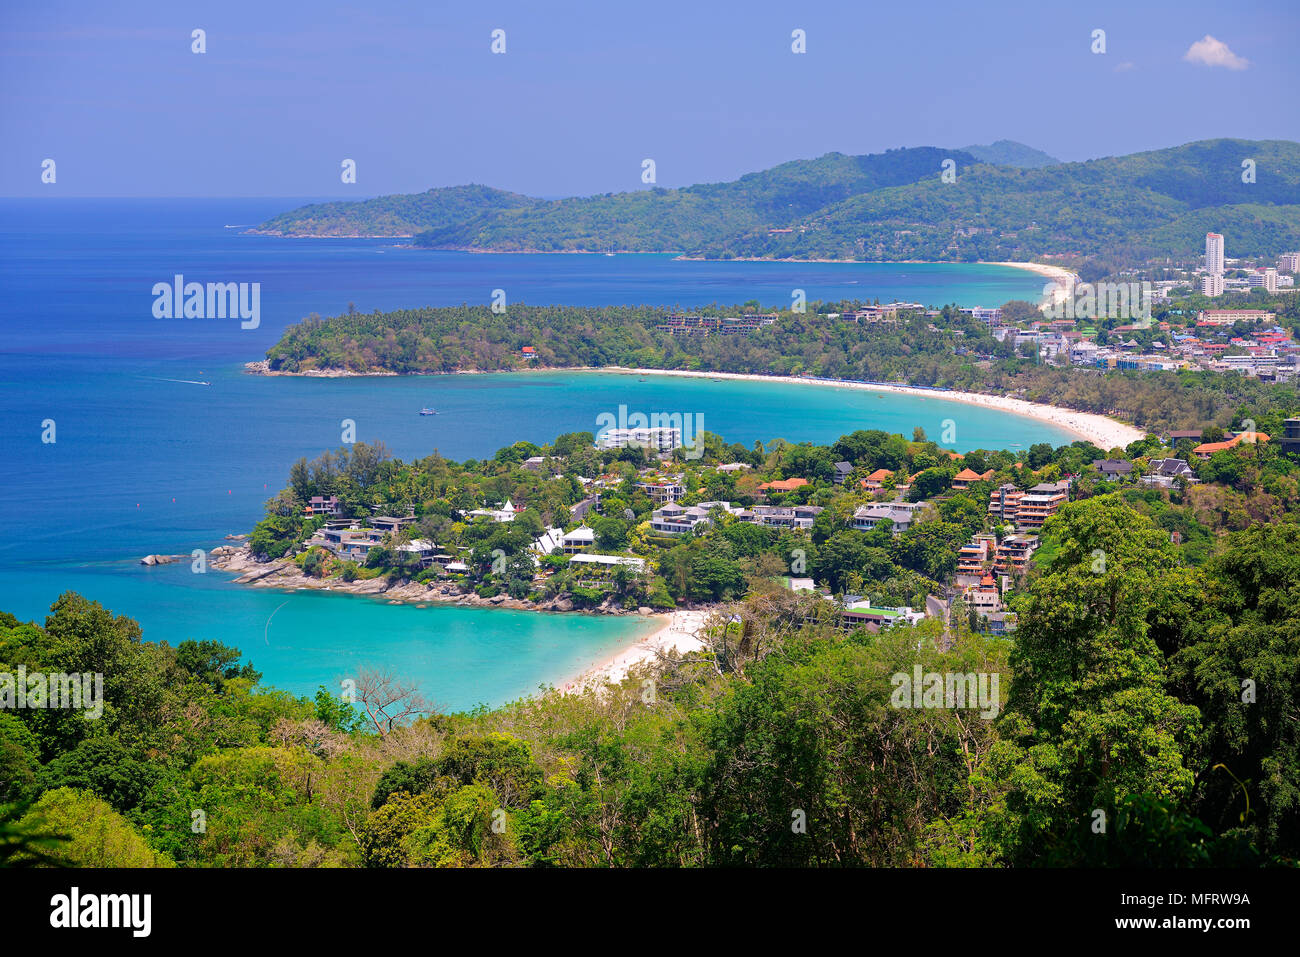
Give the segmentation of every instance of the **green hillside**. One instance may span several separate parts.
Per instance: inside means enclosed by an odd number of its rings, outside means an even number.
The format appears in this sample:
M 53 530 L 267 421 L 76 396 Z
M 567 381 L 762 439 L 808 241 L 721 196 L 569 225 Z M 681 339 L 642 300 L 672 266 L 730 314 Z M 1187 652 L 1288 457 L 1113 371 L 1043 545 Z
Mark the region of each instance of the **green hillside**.
M 980 162 L 1012 167 L 1033 168 L 1061 164 L 1060 160 L 1044 152 L 1011 140 L 998 140 L 991 144 L 970 146 L 965 147 L 963 151 L 972 155 Z
M 466 223 L 508 210 L 541 205 L 544 201 L 480 185 L 431 189 L 423 193 L 408 195 L 398 194 L 361 201 L 341 201 L 309 205 L 280 215 L 262 224 L 257 231 L 281 235 L 340 236 L 409 236 L 427 229 L 453 222 Z
M 708 258 L 737 257 L 962 260 L 1030 259 L 1049 255 L 1139 260 L 1156 256 L 1188 256 L 1208 229 L 1230 234 L 1233 255 L 1267 255 L 1300 247 L 1300 144 L 1284 141 L 1210 140 L 1155 151 L 1077 163 L 1025 164 L 1052 159 L 1008 140 L 972 150 L 1001 158 L 1002 164 L 982 162 L 971 152 L 919 147 L 857 157 L 833 153 L 811 160 L 798 160 L 723 183 L 544 201 L 477 186 L 433 190 L 417 195 L 304 207 L 263 224 L 263 232 L 318 235 L 415 235 L 415 245 L 437 248 L 545 251 L 675 251 Z M 1242 183 L 1242 160 L 1255 160 L 1256 182 Z M 950 158 L 956 165 L 956 182 L 941 181 L 942 163 Z

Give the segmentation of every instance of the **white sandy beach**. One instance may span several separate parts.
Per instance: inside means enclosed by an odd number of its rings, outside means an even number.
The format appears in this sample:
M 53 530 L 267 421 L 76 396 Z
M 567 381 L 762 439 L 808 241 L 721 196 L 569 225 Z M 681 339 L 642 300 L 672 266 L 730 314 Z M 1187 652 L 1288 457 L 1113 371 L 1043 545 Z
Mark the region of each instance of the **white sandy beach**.
M 633 669 L 639 666 L 656 662 L 661 654 L 673 651 L 684 654 L 702 649 L 705 645 L 696 635 L 707 617 L 704 611 L 677 611 L 662 617 L 663 624 L 658 630 L 608 659 L 586 670 L 577 677 L 561 686 L 560 691 L 565 694 L 580 693 L 601 687 L 608 683 L 617 684 L 625 680 Z
M 1069 298 L 1075 285 L 1079 282 L 1079 276 L 1064 267 L 1032 262 L 1016 262 L 1006 261 L 987 264 L 1023 269 L 1043 276 L 1052 281 L 1052 290 L 1045 292 L 1041 305 L 1053 305 Z
M 906 394 L 941 401 L 949 401 L 984 406 L 1050 423 L 1096 445 L 1103 450 L 1125 446 L 1146 436 L 1143 430 L 1103 415 L 1076 411 L 1009 397 L 974 393 L 869 383 L 807 378 L 748 374 L 606 367 L 603 371 L 619 371 L 640 375 L 660 375 L 791 384 Z

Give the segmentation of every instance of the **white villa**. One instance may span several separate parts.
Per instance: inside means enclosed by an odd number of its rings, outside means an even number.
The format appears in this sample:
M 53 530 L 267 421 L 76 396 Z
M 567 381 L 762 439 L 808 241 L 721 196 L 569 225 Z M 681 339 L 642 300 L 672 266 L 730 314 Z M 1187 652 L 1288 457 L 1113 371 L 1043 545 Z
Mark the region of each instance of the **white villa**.
M 469 511 L 467 515 L 475 518 L 486 517 L 496 522 L 509 522 L 514 520 L 518 510 L 508 498 L 500 509 L 476 509 Z

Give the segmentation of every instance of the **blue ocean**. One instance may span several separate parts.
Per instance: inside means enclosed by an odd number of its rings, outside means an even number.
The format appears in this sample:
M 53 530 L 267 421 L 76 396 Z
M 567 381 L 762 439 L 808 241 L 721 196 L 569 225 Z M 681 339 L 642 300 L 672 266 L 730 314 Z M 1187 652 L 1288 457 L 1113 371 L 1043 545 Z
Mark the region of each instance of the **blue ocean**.
M 1059 429 L 1021 417 L 940 400 L 801 386 L 587 372 L 323 380 L 247 375 L 242 363 L 262 358 L 284 328 L 308 315 L 489 301 L 494 288 L 506 289 L 510 303 L 589 305 L 626 303 L 687 306 L 757 300 L 767 307 L 789 304 L 791 288 L 805 288 L 809 300 L 850 298 L 986 305 L 1038 297 L 1043 281 L 1029 272 L 986 265 L 687 262 L 663 255 L 492 255 L 414 250 L 390 240 L 260 238 L 245 230 L 307 199 L 157 200 L 0 200 L 0 456 L 7 473 L 0 544 L 0 609 L 40 621 L 57 595 L 72 589 L 140 621 L 149 640 L 215 639 L 240 648 L 271 684 L 305 695 L 336 684 L 360 664 L 384 665 L 420 682 L 426 695 L 448 709 L 500 703 L 563 680 L 635 639 L 646 621 L 476 609 L 400 607 L 360 597 L 276 592 L 235 586 L 219 573 L 192 574 L 189 565 L 140 566 L 140 556 L 214 547 L 228 534 L 249 531 L 295 459 L 341 445 L 341 420 L 355 420 L 358 440 L 381 440 L 402 459 L 438 451 L 451 458 L 481 457 L 521 438 L 543 443 L 568 430 L 595 430 L 599 413 L 628 409 L 701 413 L 704 427 L 733 441 L 828 440 L 858 428 L 938 432 L 943 418 L 957 419 L 959 449 L 1069 441 Z M 260 325 L 244 330 L 238 320 L 171 320 L 154 318 L 152 287 L 179 274 L 188 281 L 261 283 Z M 443 415 L 419 417 L 422 406 L 435 406 Z

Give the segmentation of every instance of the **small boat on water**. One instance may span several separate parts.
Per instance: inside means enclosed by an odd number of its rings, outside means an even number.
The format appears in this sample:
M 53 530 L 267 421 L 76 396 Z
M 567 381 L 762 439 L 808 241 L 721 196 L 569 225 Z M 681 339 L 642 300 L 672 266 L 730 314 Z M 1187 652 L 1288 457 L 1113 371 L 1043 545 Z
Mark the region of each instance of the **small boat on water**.
M 434 415 L 439 414 L 436 409 L 426 408 L 422 408 L 419 412 L 420 416 Z

